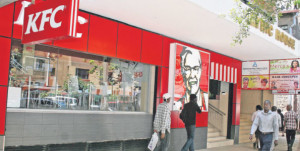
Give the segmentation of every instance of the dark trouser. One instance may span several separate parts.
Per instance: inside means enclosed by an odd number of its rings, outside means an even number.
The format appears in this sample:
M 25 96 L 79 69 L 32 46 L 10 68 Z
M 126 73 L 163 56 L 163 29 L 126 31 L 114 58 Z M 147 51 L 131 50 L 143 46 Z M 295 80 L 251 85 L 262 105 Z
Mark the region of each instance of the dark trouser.
M 295 140 L 296 130 L 286 130 L 286 134 L 287 144 L 291 146 L 292 148 L 293 145 Z
M 272 143 L 273 137 L 273 133 L 265 134 L 261 133 L 259 137 L 261 146 L 260 150 L 263 151 L 270 151 L 271 145 L 273 142 Z
M 195 125 L 188 125 L 190 126 L 186 126 L 187 136 L 187 140 L 185 144 L 181 150 L 182 151 L 187 151 L 189 148 L 189 151 L 194 151 L 194 137 L 195 129 Z
M 170 134 L 167 130 L 165 133 L 165 137 L 164 139 L 160 139 L 161 133 L 159 133 L 159 141 L 155 149 L 153 150 L 156 151 L 167 151 L 168 149 L 170 137 Z

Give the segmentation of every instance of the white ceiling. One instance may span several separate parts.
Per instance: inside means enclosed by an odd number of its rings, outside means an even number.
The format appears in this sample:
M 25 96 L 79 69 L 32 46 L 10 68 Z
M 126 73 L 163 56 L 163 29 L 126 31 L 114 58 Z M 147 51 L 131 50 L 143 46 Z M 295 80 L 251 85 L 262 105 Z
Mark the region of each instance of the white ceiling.
M 249 38 L 245 39 L 242 45 L 235 46 L 231 46 L 232 41 L 232 37 L 239 27 L 234 23 L 187 0 L 80 0 L 80 9 L 90 12 L 116 20 L 151 31 L 170 37 L 207 49 L 245 61 L 250 60 L 282 59 L 287 58 L 293 58 L 297 57 L 296 55 L 275 44 L 258 34 L 252 34 Z

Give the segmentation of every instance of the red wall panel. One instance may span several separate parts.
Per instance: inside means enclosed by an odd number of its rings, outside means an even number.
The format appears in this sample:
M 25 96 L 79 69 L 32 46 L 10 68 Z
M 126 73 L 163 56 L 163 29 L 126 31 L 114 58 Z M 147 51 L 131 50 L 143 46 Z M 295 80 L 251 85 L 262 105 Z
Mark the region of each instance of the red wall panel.
M 107 56 L 116 57 L 117 36 L 118 34 L 118 23 L 107 19 L 102 18 L 97 16 L 91 15 L 90 18 L 89 40 L 88 45 L 88 52 L 101 55 Z
M 143 31 L 142 42 L 142 49 L 141 62 L 144 63 L 155 65 L 161 65 L 162 61 L 162 41 L 163 37 L 160 35 L 159 35 L 145 31 Z
M 7 94 L 7 87 L 0 87 L 0 135 L 5 135 L 5 128 L 6 114 L 6 110 Z
M 163 54 L 162 58 L 163 58 L 162 62 L 162 66 L 169 67 L 169 60 L 170 48 L 170 44 L 172 43 L 179 42 L 175 40 L 170 38 L 164 37 L 163 38 Z
M 238 103 L 233 103 L 233 112 L 232 125 L 240 125 L 240 104 Z
M 181 122 L 181 119 L 179 117 L 180 112 L 178 111 L 171 111 L 171 128 L 178 128 L 178 123 L 180 119 Z
M 7 38 L 4 38 L 0 37 L 1 54 L 0 57 L 0 72 L 1 70 L 0 79 L 0 85 L 2 85 L 7 86 L 8 82 L 9 65 L 10 59 L 10 52 L 11 44 L 11 40 Z
M 168 80 L 169 72 L 169 68 L 166 68 L 162 67 L 161 70 L 162 74 L 161 79 L 161 87 L 160 85 L 161 90 L 160 97 L 162 97 L 164 93 L 167 93 L 168 91 Z
M 54 41 L 54 45 L 60 47 L 67 48 L 69 49 L 82 51 L 86 52 L 87 50 L 87 45 L 89 22 L 89 14 L 79 11 L 77 15 L 84 18 L 86 22 L 84 24 L 83 22 L 81 23 L 77 22 L 77 33 L 81 33 L 83 35 L 79 38 L 73 38 L 62 40 L 58 40 Z
M 156 75 L 157 73 L 156 87 L 156 97 L 160 97 L 161 92 L 160 94 L 161 88 L 161 67 L 159 67 L 158 66 L 157 71 Z
M 12 31 L 13 14 L 14 7 L 14 3 L 10 4 L 6 6 L 0 8 L 0 16 L 1 20 L 0 27 L 0 35 L 2 36 L 11 37 Z
M 22 25 L 14 24 L 13 27 L 14 27 L 13 32 L 13 38 L 20 39 L 22 38 Z M 22 1 L 17 1 L 15 4 L 15 10 L 14 17 L 14 21 L 15 23 L 18 19 L 22 8 Z
M 142 34 L 142 30 L 119 23 L 118 33 L 117 50 L 117 57 L 120 58 L 133 61 L 137 61 L 140 62 L 141 60 L 141 52 Z

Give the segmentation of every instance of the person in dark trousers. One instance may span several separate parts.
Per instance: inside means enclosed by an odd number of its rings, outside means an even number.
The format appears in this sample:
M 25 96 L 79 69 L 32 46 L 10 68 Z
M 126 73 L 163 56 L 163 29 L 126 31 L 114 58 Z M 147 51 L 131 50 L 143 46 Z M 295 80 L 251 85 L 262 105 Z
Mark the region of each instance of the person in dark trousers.
M 292 149 L 295 139 L 296 131 L 298 127 L 298 117 L 296 113 L 292 110 L 292 106 L 290 105 L 287 106 L 287 111 L 284 116 L 284 124 L 286 131 L 286 136 L 288 147 L 288 151 L 292 151 Z
M 253 142 L 253 147 L 254 149 L 259 148 L 260 148 L 260 146 L 258 142 L 259 141 L 260 131 L 257 129 L 255 132 L 255 139 L 256 137 L 254 144 Z M 252 114 L 252 121 L 253 123 L 258 113 L 262 112 L 262 110 L 263 110 L 261 105 L 257 105 L 256 107 L 256 111 Z
M 281 111 L 281 109 L 277 109 L 277 111 L 281 118 L 281 124 L 280 131 L 282 131 L 282 136 L 284 136 L 284 128 L 283 124 L 284 120 L 284 116 Z
M 182 151 L 194 151 L 194 136 L 195 130 L 196 116 L 196 112 L 201 113 L 201 110 L 197 103 L 197 97 L 195 94 L 191 94 L 189 103 L 185 104 L 182 112 L 186 112 L 186 116 L 185 125 L 187 133 L 187 140 L 185 144 L 181 150 Z
M 270 151 L 270 149 L 273 142 L 277 147 L 278 143 L 278 128 L 279 130 L 278 124 L 278 120 L 276 114 L 275 114 L 270 110 L 271 106 L 271 102 L 269 100 L 265 100 L 267 101 L 264 101 L 264 111 L 257 114 L 255 119 L 252 125 L 249 139 L 251 140 L 253 139 L 253 135 L 257 129 L 258 128 L 261 133 L 259 138 L 261 147 L 260 150 L 263 151 Z M 272 141 L 273 139 L 273 135 L 274 137 L 274 142 Z

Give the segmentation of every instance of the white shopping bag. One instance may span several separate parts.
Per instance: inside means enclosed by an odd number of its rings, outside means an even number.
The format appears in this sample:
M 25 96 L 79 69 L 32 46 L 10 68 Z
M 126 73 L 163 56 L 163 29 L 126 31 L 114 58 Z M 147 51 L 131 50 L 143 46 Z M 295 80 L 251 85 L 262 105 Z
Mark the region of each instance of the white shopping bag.
M 158 140 L 158 136 L 156 132 L 154 132 L 150 141 L 148 145 L 148 149 L 152 151 L 154 150 L 157 144 Z

